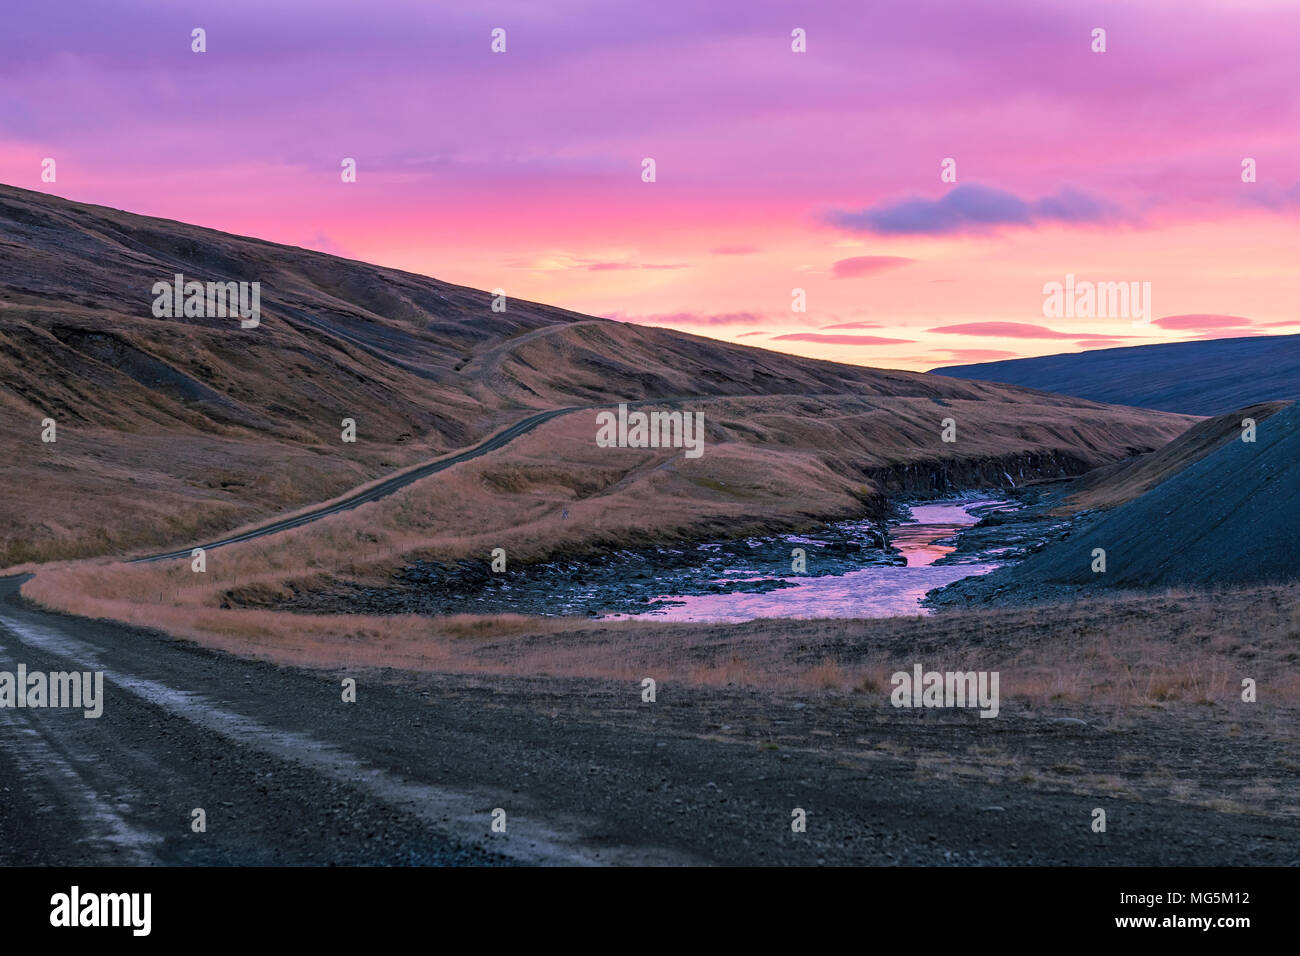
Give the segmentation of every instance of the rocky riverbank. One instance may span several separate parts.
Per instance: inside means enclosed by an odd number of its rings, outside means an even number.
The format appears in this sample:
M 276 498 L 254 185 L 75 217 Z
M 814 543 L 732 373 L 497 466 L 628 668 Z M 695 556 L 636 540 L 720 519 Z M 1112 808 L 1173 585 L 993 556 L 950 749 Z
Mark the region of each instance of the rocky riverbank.
M 911 564 L 896 544 L 916 531 L 911 507 L 934 504 L 930 499 L 893 502 L 889 518 L 828 523 L 811 531 L 612 552 L 595 558 L 558 560 L 527 565 L 507 564 L 505 571 L 493 571 L 490 558 L 445 564 L 422 559 L 397 571 L 390 584 L 375 587 L 341 579 L 276 603 L 280 609 L 314 613 L 415 614 L 434 616 L 469 613 L 585 616 L 632 616 L 668 611 L 695 597 L 756 595 L 808 586 L 820 579 L 835 578 L 845 589 L 862 588 L 862 616 L 914 612 L 920 594 L 944 581 L 941 572 L 928 579 L 919 566 L 971 565 L 970 575 L 984 574 L 989 565 L 1019 561 L 1069 526 L 1068 520 L 1044 514 L 1059 500 L 1060 482 L 1010 491 L 991 501 L 976 492 L 947 500 L 961 506 L 957 513 L 981 519 L 968 529 L 924 525 L 942 556 L 934 560 L 913 554 Z M 901 568 L 897 588 L 917 596 L 901 602 L 896 612 L 884 603 L 893 574 L 857 574 L 869 569 Z M 810 613 L 799 603 L 787 601 L 794 617 Z M 831 615 L 845 616 L 843 599 Z
M 662 596 L 766 592 L 794 586 L 772 576 L 791 573 L 794 549 L 804 549 L 807 576 L 839 575 L 869 567 L 898 566 L 907 562 L 889 542 L 887 523 L 867 520 L 837 522 L 808 533 L 754 537 L 674 547 L 615 551 L 595 560 L 565 560 L 507 567 L 505 572 L 493 572 L 490 560 L 462 560 L 450 565 L 421 560 L 398 571 L 389 587 L 365 587 L 345 582 L 280 603 L 282 609 L 317 612 L 346 611 L 350 613 L 443 615 L 460 613 L 600 616 L 612 614 L 643 614 L 669 605 Z
M 1069 516 L 1052 514 L 1074 487 L 1074 480 L 1035 484 L 1013 493 L 1019 507 L 991 511 L 981 517 L 980 522 L 960 535 L 954 550 L 936 564 L 957 564 L 995 561 L 1004 567 L 987 575 L 967 577 L 929 592 L 922 604 L 932 610 L 999 605 L 1024 605 L 1046 600 L 1068 599 L 1072 589 L 1046 585 L 1036 588 L 1007 588 L 1007 575 L 1026 558 L 1065 538 L 1091 519 L 1092 512 L 1079 512 Z

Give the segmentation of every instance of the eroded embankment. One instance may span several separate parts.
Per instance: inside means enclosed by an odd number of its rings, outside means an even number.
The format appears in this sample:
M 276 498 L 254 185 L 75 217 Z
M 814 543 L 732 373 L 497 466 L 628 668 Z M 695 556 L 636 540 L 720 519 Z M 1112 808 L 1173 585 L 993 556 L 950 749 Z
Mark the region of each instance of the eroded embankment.
M 967 459 L 933 459 L 892 466 L 864 469 L 864 475 L 888 495 L 916 497 L 957 495 L 966 492 L 1016 488 L 1028 482 L 1076 477 L 1090 470 L 1091 466 L 1079 457 L 1055 451 L 1046 451 Z M 1130 453 L 1137 454 L 1139 450 L 1131 448 Z

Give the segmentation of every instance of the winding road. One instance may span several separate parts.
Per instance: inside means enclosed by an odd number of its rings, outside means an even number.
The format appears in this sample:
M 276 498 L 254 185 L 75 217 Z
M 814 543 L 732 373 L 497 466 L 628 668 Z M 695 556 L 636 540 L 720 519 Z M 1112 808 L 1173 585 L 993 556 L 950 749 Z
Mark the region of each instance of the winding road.
M 397 474 L 374 485 L 351 493 L 329 504 L 286 518 L 277 520 L 209 543 L 134 559 L 130 563 L 144 563 L 189 557 L 195 547 L 209 550 L 236 543 L 251 540 L 294 528 L 384 497 L 415 482 L 451 467 L 498 449 L 550 419 L 574 411 L 583 410 L 582 406 L 545 411 L 525 418 L 466 450 Z

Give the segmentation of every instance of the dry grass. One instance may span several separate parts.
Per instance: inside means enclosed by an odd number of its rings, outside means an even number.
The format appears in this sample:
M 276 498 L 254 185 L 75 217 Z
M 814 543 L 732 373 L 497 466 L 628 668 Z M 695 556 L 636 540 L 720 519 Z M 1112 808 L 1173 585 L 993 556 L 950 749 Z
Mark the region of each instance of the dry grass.
M 1141 709 L 1179 707 L 1241 708 L 1242 678 L 1256 680 L 1260 701 L 1300 706 L 1300 618 L 1293 587 L 1278 587 L 1106 597 L 1041 608 L 946 612 L 930 617 L 871 620 L 760 620 L 738 625 L 703 625 L 502 616 L 421 617 L 417 616 L 309 615 L 253 609 L 225 609 L 205 605 L 206 587 L 190 584 L 190 599 L 175 604 L 176 591 L 148 594 L 149 580 L 124 576 L 121 566 L 75 566 L 41 572 L 23 588 L 26 596 L 51 608 L 154 628 L 230 652 L 315 668 L 390 668 L 456 673 L 656 680 L 703 686 L 739 685 L 771 690 L 888 693 L 892 673 L 920 663 L 928 670 L 999 671 L 1003 709 L 1049 712 L 1091 704 Z M 171 569 L 177 585 L 199 575 Z
M 1028 455 L 1101 444 L 1117 427 L 1127 442 L 1154 438 L 1160 429 L 1177 430 L 1183 421 L 1173 416 L 1156 423 L 1114 409 L 955 401 L 938 406 L 929 399 L 834 397 L 805 398 L 734 397 L 691 403 L 705 411 L 708 434 L 703 458 L 689 459 L 674 449 L 604 449 L 596 447 L 594 412 L 577 412 L 554 419 L 497 452 L 457 466 L 374 503 L 271 537 L 210 552 L 206 574 L 191 573 L 188 560 L 156 565 L 42 569 L 46 592 L 65 591 L 65 602 L 105 593 L 136 602 L 214 609 L 226 603 L 272 606 L 296 589 L 311 589 L 334 577 L 378 585 L 389 581 L 394 570 L 415 560 L 486 559 L 494 547 L 503 547 L 514 564 L 573 556 L 595 556 L 614 549 L 806 527 L 822 520 L 859 516 L 883 505 L 885 489 L 910 481 L 928 489 L 935 471 L 951 469 L 955 480 L 1001 479 L 1001 463 L 986 476 L 962 472 L 997 458 L 997 448 Z M 954 415 L 970 436 L 954 444 L 940 443 L 934 415 Z
M 690 687 L 697 706 L 667 709 L 663 719 L 684 732 L 773 751 L 834 754 L 840 764 L 868 775 L 910 773 L 922 779 L 998 784 L 1157 803 L 1166 800 L 1234 813 L 1293 818 L 1300 687 L 1294 664 L 1300 628 L 1293 589 L 1276 588 L 1203 595 L 1177 594 L 1092 601 L 1030 611 L 959 612 L 924 618 L 847 621 L 757 621 L 742 625 L 607 623 L 516 616 L 394 617 L 296 615 L 272 611 L 162 608 L 99 597 L 84 610 L 151 626 L 236 654 L 336 672 L 374 671 L 382 678 L 406 682 L 410 671 L 461 675 L 531 702 L 539 678 L 583 679 L 573 692 L 600 691 L 604 681 L 619 682 L 617 715 L 643 677 L 655 677 L 661 693 Z M 888 707 L 889 675 L 916 662 L 930 669 L 986 669 L 1000 672 L 1001 719 L 988 722 L 954 711 L 921 715 Z M 1081 716 L 1090 722 L 1083 755 L 1075 748 L 1076 727 L 1055 735 L 1044 716 Z M 803 730 L 782 729 L 772 718 L 805 701 L 812 714 Z M 1243 673 L 1258 679 L 1260 704 L 1242 704 L 1238 680 Z M 39 598 L 39 578 L 27 586 Z

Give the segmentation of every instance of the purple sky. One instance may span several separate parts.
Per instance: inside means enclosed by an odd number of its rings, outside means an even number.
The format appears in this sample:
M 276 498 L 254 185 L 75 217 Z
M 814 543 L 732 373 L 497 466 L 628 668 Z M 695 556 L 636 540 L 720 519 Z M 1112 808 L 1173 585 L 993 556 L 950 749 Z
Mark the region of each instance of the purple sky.
M 982 3 L 958 0 L 880 4 L 739 2 L 353 3 L 275 1 L 170 4 L 106 1 L 32 4 L 6 11 L 0 51 L 0 181 L 74 198 L 333 252 L 589 312 L 864 364 L 921 368 L 967 359 L 1221 335 L 1300 331 L 1300 104 L 1300 4 L 1277 2 Z M 1045 319 L 1043 285 L 1069 274 L 1096 281 L 1150 281 L 1156 323 L 1137 329 L 1125 318 Z M 357 159 L 357 183 L 340 181 L 342 158 Z M 191 52 L 192 28 L 207 30 L 207 53 Z M 957 182 L 940 182 L 940 162 L 956 159 Z M 506 29 L 507 53 L 490 51 L 494 27 Z M 807 31 L 807 53 L 791 51 L 793 28 Z M 1091 51 L 1093 28 L 1106 29 L 1107 52 Z M 57 181 L 41 182 L 43 158 L 56 159 Z M 1242 159 L 1256 160 L 1257 182 L 1242 182 Z M 805 289 L 807 312 L 792 312 L 792 289 Z M 643 158 L 656 160 L 656 182 L 641 181 Z

